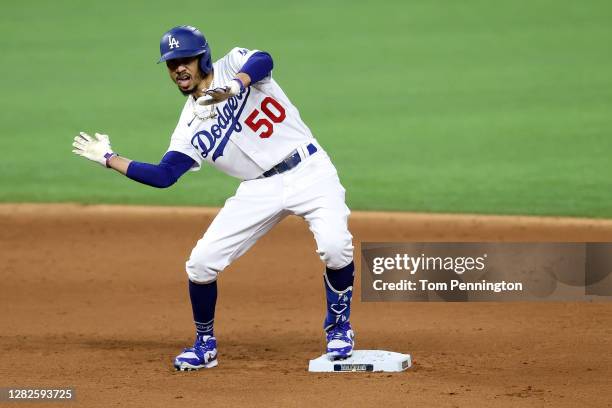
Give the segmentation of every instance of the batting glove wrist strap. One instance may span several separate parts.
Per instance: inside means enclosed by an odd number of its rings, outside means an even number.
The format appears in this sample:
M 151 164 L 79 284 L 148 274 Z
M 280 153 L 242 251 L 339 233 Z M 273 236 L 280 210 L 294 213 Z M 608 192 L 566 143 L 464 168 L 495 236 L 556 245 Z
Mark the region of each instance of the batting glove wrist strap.
M 236 95 L 241 92 L 244 91 L 245 87 L 241 79 L 237 78 L 234 78 L 233 81 L 234 81 L 240 86 L 238 87 L 240 88 L 236 89 L 236 92 L 232 94 Z
M 104 156 L 106 160 L 106 166 L 107 168 L 111 168 L 109 162 L 112 157 L 118 156 L 118 154 L 111 152 L 109 152 L 104 155 Z

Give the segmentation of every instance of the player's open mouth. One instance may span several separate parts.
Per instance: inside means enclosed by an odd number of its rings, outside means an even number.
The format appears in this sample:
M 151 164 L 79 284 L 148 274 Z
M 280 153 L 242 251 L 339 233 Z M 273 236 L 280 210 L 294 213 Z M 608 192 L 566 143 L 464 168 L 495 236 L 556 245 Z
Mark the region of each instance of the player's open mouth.
M 191 79 L 191 76 L 187 74 L 182 74 L 177 77 L 177 84 L 179 87 L 184 89 L 188 87 L 190 83 Z

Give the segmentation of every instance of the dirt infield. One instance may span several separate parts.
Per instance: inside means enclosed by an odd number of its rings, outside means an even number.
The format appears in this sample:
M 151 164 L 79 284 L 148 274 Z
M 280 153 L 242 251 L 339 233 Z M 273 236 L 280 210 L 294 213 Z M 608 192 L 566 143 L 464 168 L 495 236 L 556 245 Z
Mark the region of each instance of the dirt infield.
M 358 278 L 352 318 L 360 349 L 378 348 L 411 353 L 416 365 L 407 372 L 394 374 L 308 374 L 307 361 L 322 353 L 324 302 L 322 266 L 314 251 L 315 244 L 305 223 L 297 218 L 286 219 L 221 276 L 216 328 L 220 355 L 218 368 L 192 373 L 174 373 L 170 360 L 194 339 L 183 264 L 191 249 L 217 211 L 209 209 L 50 205 L 0 205 L 0 351 L 0 387 L 75 387 L 77 401 L 66 406 L 108 407 L 235 406 L 300 406 L 519 407 L 544 406 L 567 407 L 612 407 L 612 303 L 360 303 Z M 350 220 L 357 246 L 362 241 L 612 241 L 612 221 L 570 219 L 373 213 L 355 213 Z M 36 407 L 65 405 L 35 403 Z

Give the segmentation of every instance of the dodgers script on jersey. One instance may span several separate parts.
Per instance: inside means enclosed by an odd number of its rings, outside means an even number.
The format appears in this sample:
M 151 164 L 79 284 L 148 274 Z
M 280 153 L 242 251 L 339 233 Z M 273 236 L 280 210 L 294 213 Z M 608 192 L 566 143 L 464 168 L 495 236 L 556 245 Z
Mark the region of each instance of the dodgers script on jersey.
M 185 154 L 197 161 L 192 170 L 199 170 L 204 160 L 225 173 L 243 180 L 254 179 L 284 159 L 293 151 L 303 145 L 315 142 L 311 132 L 301 119 L 298 111 L 271 76 L 269 76 L 245 89 L 241 93 L 215 105 L 207 106 L 199 106 L 192 96 L 188 97 L 176 128 L 173 133 L 168 151 L 177 151 Z M 214 76 L 211 89 L 226 84 L 232 80 L 244 64 L 257 50 L 250 51 L 243 48 L 234 48 L 225 56 L 213 64 Z

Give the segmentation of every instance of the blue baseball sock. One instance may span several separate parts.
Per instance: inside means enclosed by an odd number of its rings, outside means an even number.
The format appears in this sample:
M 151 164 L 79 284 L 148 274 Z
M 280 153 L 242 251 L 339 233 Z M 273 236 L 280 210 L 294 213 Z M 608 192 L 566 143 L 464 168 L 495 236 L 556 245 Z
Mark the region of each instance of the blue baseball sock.
M 329 282 L 333 288 L 339 291 L 343 291 L 350 286 L 353 286 L 354 280 L 354 262 L 352 262 L 343 268 L 337 270 L 326 268 L 326 272 Z
M 350 307 L 352 296 L 354 277 L 354 263 L 352 262 L 343 268 L 336 270 L 327 268 L 324 276 L 324 280 L 326 291 L 327 309 L 327 313 L 324 325 L 325 331 L 336 325 L 348 322 L 350 315 Z
M 214 315 L 217 296 L 217 283 L 216 281 L 206 284 L 197 284 L 189 281 L 189 291 L 196 330 L 198 336 L 213 336 Z

